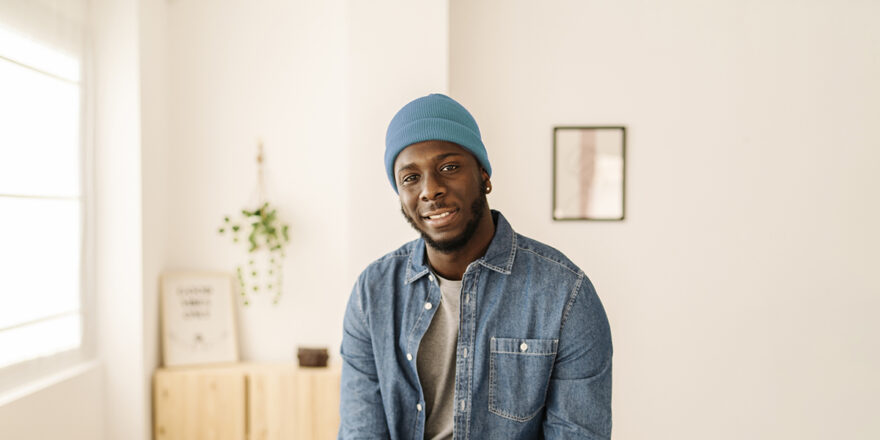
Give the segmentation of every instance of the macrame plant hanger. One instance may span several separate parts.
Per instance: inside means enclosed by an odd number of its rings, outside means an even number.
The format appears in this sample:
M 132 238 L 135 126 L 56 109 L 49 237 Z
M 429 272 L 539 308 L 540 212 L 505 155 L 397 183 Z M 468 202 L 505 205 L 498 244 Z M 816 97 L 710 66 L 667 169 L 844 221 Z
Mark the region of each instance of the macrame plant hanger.
M 224 219 L 224 225 L 219 229 L 220 234 L 231 233 L 234 243 L 239 243 L 243 233 L 247 247 L 247 264 L 239 264 L 236 268 L 236 275 L 239 285 L 242 302 L 246 306 L 250 304 L 251 296 L 264 292 L 273 293 L 272 304 L 278 304 L 282 293 L 283 271 L 283 261 L 285 257 L 285 247 L 289 242 L 288 225 L 279 220 L 276 209 L 267 201 L 264 168 L 264 155 L 263 142 L 259 139 L 257 147 L 257 169 L 256 208 L 252 210 L 247 207 L 241 210 L 241 218 L 233 222 L 228 215 Z
M 263 143 L 262 139 L 259 139 L 257 147 L 258 150 L 256 159 L 257 165 L 257 206 L 262 207 L 266 201 L 266 195 L 264 175 L 264 166 Z

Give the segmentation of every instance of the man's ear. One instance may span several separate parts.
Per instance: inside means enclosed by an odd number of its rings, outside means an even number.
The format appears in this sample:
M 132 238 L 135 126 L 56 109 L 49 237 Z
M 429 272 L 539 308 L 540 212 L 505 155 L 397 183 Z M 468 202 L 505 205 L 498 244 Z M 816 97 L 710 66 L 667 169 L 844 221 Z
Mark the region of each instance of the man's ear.
M 480 169 L 482 185 L 482 190 L 484 194 L 489 194 L 492 188 L 488 172 L 483 168 Z
M 484 183 L 489 181 L 489 175 L 485 168 L 481 167 L 480 166 L 481 179 Z

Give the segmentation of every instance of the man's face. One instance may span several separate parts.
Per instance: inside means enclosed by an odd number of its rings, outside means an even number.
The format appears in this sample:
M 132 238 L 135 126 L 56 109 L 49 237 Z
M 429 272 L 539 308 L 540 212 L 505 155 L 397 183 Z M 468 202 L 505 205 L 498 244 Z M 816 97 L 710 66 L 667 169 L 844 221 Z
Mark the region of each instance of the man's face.
M 471 153 L 456 144 L 444 141 L 425 141 L 408 146 L 398 156 L 395 162 L 395 174 L 403 215 L 431 247 L 441 252 L 450 253 L 464 248 L 471 239 L 488 207 L 484 190 L 489 177 Z

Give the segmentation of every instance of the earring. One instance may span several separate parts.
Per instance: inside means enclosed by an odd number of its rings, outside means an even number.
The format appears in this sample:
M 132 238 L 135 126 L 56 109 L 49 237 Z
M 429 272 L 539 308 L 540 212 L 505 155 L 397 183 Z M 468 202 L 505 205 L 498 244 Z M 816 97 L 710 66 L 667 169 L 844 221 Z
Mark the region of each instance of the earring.
M 491 192 L 492 188 L 490 184 L 485 187 L 485 193 L 488 194 Z

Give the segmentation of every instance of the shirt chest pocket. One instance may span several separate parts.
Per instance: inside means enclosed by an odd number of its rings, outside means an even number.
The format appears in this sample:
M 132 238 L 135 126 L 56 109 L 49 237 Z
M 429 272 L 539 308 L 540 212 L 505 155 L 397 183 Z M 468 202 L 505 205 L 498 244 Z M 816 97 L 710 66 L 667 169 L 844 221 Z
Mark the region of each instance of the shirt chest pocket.
M 517 421 L 527 421 L 539 413 L 544 404 L 551 374 L 557 351 L 558 339 L 536 339 L 490 338 L 489 378 L 489 410 L 494 414 Z

